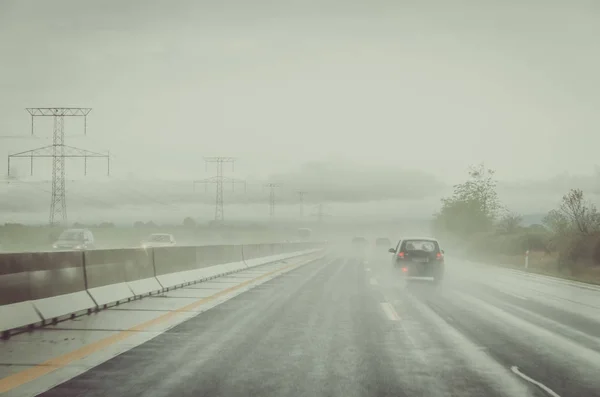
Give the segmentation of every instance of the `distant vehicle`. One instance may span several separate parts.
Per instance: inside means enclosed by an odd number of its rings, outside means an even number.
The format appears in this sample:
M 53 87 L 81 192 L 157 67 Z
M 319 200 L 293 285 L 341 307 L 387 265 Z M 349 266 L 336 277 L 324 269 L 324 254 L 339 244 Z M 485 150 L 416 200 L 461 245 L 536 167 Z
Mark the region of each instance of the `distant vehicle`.
M 309 240 L 312 234 L 312 230 L 309 228 L 299 228 L 297 231 L 298 237 L 302 240 Z
M 352 244 L 353 246 L 362 247 L 366 246 L 368 243 L 365 237 L 354 237 L 352 240 Z
M 93 249 L 95 245 L 94 237 L 91 231 L 87 229 L 69 229 L 62 232 L 55 243 L 53 243 L 53 248 L 57 250 L 82 250 Z
M 375 242 L 375 246 L 378 247 L 390 247 L 391 245 L 392 244 L 390 239 L 388 238 L 377 238 Z
M 365 260 L 367 255 L 367 251 L 368 243 L 367 239 L 363 237 L 353 237 L 351 245 L 352 245 L 352 249 L 354 256 L 362 260 Z
M 144 248 L 159 247 L 172 246 L 176 245 L 176 243 L 173 235 L 169 234 L 161 233 L 156 233 L 158 234 L 153 234 L 148 237 L 143 243 L 142 241 L 142 247 Z
M 439 242 L 433 238 L 404 238 L 398 242 L 396 248 L 390 248 L 389 252 L 395 254 L 392 260 L 394 266 L 402 269 L 407 281 L 417 278 L 424 278 L 433 279 L 434 282 L 439 283 L 443 278 L 445 269 L 444 262 L 444 250 L 440 248 Z

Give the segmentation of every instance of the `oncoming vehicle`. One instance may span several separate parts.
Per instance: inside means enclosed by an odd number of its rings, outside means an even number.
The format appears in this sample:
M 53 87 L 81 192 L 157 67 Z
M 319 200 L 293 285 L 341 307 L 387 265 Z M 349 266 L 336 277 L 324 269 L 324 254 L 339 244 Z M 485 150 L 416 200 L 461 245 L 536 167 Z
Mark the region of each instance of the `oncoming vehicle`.
M 362 237 L 354 237 L 352 240 L 352 245 L 355 247 L 363 248 L 366 247 L 368 243 L 367 242 L 366 238 Z
M 94 248 L 94 237 L 91 231 L 86 229 L 69 229 L 62 232 L 55 243 L 53 244 L 53 248 L 57 250 L 85 250 Z
M 444 250 L 440 248 L 439 242 L 433 238 L 406 238 L 399 241 L 396 248 L 392 248 L 388 251 L 394 254 L 393 261 L 394 266 L 402 269 L 407 281 L 423 278 L 433 279 L 434 282 L 438 283 L 443 279 L 444 271 Z
M 176 243 L 173 235 L 164 233 L 158 233 L 150 235 L 142 244 L 143 249 L 144 248 L 157 247 L 172 246 L 176 245 Z
M 375 242 L 375 246 L 378 247 L 390 247 L 391 245 L 391 240 L 388 238 L 377 238 Z
M 300 228 L 297 230 L 297 234 L 300 240 L 307 241 L 309 240 L 312 234 L 312 230 L 309 228 Z

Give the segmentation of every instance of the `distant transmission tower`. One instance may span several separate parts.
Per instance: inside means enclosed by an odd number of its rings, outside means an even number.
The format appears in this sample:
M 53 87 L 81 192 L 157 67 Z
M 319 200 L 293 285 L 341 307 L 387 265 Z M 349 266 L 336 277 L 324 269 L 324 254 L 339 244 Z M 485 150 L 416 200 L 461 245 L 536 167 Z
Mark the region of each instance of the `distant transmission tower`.
M 103 158 L 107 159 L 107 174 L 110 175 L 110 156 L 106 154 L 97 153 L 78 148 L 65 145 L 64 117 L 84 117 L 84 134 L 87 135 L 87 115 L 91 112 L 92 108 L 28 108 L 26 109 L 31 116 L 31 134 L 34 135 L 34 121 L 35 117 L 53 117 L 54 121 L 53 138 L 53 144 L 47 146 L 23 152 L 12 154 L 8 156 L 8 175 L 10 175 L 10 163 L 12 158 L 30 158 L 31 170 L 31 175 L 33 175 L 33 158 L 52 158 L 52 194 L 49 221 L 50 225 L 60 224 L 67 225 L 67 212 L 65 182 L 65 158 L 84 158 L 84 174 L 87 175 L 87 158 Z
M 224 222 L 223 186 L 224 182 L 232 183 L 232 188 L 235 189 L 235 183 L 243 183 L 246 190 L 246 182 L 242 180 L 225 177 L 223 174 L 223 164 L 230 163 L 232 167 L 232 172 L 234 169 L 235 158 L 229 157 L 208 157 L 204 159 L 206 170 L 208 167 L 208 163 L 216 163 L 217 167 L 217 175 L 203 180 L 194 181 L 194 184 L 201 183 L 205 184 L 205 189 L 207 189 L 208 184 L 216 183 L 216 194 L 215 217 L 215 222 L 220 223 Z
M 304 197 L 307 192 L 303 191 L 299 191 L 295 192 L 297 193 L 299 197 L 300 211 L 300 218 L 303 218 L 304 216 Z
M 315 210 L 313 214 L 313 215 L 317 217 L 319 223 L 322 223 L 324 217 L 331 216 L 330 214 L 326 212 L 326 207 L 322 202 L 315 207 L 316 212 Z
M 274 183 L 269 183 L 264 186 L 270 188 L 269 197 L 269 212 L 271 219 L 273 219 L 275 214 L 276 198 L 275 193 L 275 189 L 281 186 L 280 184 Z

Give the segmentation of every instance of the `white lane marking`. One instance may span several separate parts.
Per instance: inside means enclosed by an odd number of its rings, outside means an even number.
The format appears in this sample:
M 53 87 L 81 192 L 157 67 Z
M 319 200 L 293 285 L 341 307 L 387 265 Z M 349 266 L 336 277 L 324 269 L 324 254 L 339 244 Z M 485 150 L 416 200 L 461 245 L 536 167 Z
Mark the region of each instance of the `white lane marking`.
M 380 304 L 384 312 L 388 318 L 392 321 L 399 321 L 400 317 L 395 310 L 392 305 L 388 302 L 382 302 Z
M 425 277 L 413 276 L 409 276 L 405 278 L 408 280 L 426 281 L 432 281 L 435 279 L 432 277 Z
M 373 285 L 379 285 L 378 282 L 379 281 L 375 278 L 374 277 L 370 278 L 370 284 Z
M 527 300 L 529 299 L 525 297 L 520 295 L 509 292 L 502 290 L 500 290 L 500 292 L 513 297 L 523 300 Z
M 519 371 L 519 368 L 516 366 L 511 366 L 511 371 L 517 375 L 540 388 L 548 394 L 553 397 L 560 397 L 559 395 L 549 388 L 543 384 L 531 378 Z
M 572 287 L 579 288 L 596 291 L 600 291 L 600 286 L 593 284 L 572 280 L 541 274 L 535 273 L 514 269 L 499 268 L 496 270 L 504 271 L 511 274 L 516 275 L 523 276 L 524 278 L 528 278 L 541 283 L 545 281 L 549 284 L 551 283 L 567 285 Z

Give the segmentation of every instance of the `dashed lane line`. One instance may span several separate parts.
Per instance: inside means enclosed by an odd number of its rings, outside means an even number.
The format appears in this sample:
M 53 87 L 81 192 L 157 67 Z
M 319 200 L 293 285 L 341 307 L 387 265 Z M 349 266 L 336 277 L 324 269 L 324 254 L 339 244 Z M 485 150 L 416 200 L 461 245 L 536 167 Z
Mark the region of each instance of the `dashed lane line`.
M 392 305 L 388 302 L 381 302 L 380 304 L 382 308 L 382 309 L 390 321 L 398 321 L 401 319 Z

